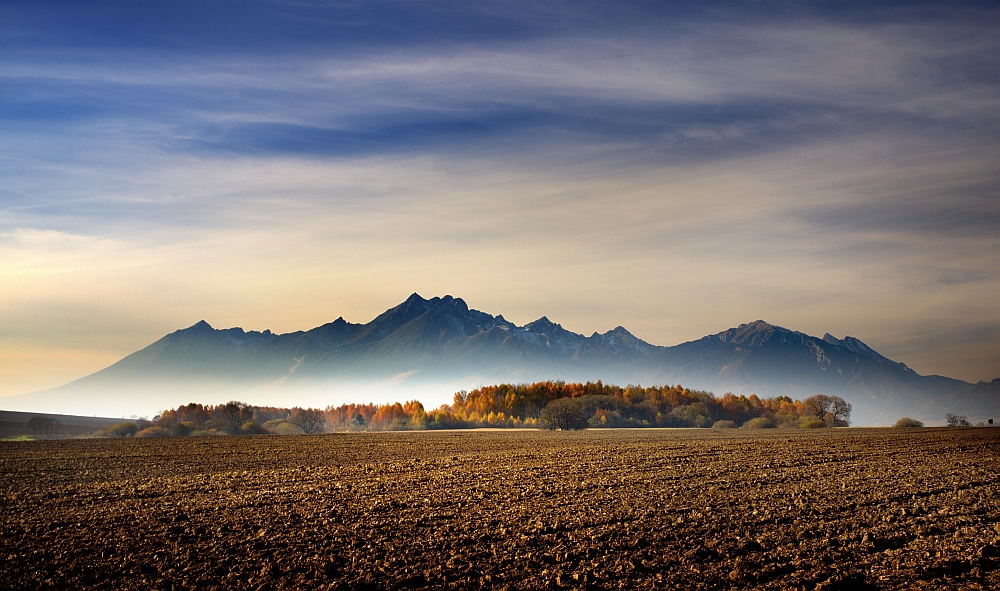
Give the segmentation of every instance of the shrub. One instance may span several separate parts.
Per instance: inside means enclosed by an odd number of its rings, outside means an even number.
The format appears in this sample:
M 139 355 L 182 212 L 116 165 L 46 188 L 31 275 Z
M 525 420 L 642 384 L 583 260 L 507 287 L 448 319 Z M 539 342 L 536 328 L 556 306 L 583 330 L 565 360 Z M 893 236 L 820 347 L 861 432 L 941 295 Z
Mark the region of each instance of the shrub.
M 687 405 L 679 406 L 671 411 L 670 415 L 675 418 L 683 421 L 683 426 L 687 426 L 699 428 L 711 427 L 712 423 L 712 419 L 705 415 L 708 411 L 704 404 L 700 403 L 695 403 Z
M 735 422 L 730 420 L 719 420 L 712 424 L 712 429 L 732 429 L 736 428 Z
M 173 435 L 183 437 L 190 435 L 193 430 L 194 430 L 194 426 L 190 423 L 179 422 L 172 427 L 171 431 Z
M 779 428 L 798 428 L 799 417 L 800 416 L 793 411 L 789 411 L 776 413 L 774 419 Z
M 917 428 L 925 426 L 921 421 L 913 419 L 909 417 L 901 417 L 894 425 L 894 427 L 899 428 Z
M 270 433 L 282 435 L 298 434 L 302 432 L 298 427 L 286 419 L 275 419 L 264 423 L 263 428 Z
M 774 426 L 770 419 L 766 417 L 756 417 L 744 423 L 743 428 L 750 429 L 760 429 L 771 428 Z
M 387 429 L 387 430 L 392 431 L 399 431 L 410 430 L 412 427 L 411 423 L 408 419 L 402 418 L 393 419 Z
M 134 437 L 139 438 L 167 437 L 171 436 L 171 432 L 165 428 L 160 426 L 153 426 L 139 431 L 134 434 Z
M 826 422 L 814 416 L 801 416 L 798 425 L 800 429 L 806 429 L 823 428 L 827 426 Z
M 264 427 L 253 421 L 245 421 L 240 427 L 240 434 L 255 435 L 263 434 L 267 434 L 268 432 Z
M 108 428 L 106 432 L 109 437 L 122 438 L 134 436 L 138 430 L 137 425 L 132 422 L 127 421 L 118 423 Z
M 784 429 L 798 429 L 800 426 L 800 417 L 796 415 L 797 416 L 790 416 L 787 415 L 783 416 L 776 416 L 775 418 L 777 422 L 777 427 Z

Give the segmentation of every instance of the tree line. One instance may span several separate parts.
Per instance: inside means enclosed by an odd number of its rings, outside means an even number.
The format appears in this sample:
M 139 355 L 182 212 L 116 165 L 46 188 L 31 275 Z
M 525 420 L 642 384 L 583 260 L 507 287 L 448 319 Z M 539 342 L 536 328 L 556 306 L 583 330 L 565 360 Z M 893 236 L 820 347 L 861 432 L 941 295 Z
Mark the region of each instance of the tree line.
M 728 393 L 721 396 L 680 386 L 616 386 L 601 382 L 573 383 L 546 381 L 527 384 L 499 384 L 456 393 L 452 403 L 428 410 L 418 401 L 383 404 L 344 404 L 323 409 L 256 406 L 237 401 L 219 405 L 186 404 L 160 413 L 153 420 L 137 426 L 131 434 L 138 437 L 165 436 L 284 433 L 302 433 L 479 428 L 487 427 L 563 429 L 634 427 L 729 428 L 809 428 L 848 426 L 852 406 L 838 396 L 815 395 L 799 401 L 786 396 L 765 398 Z

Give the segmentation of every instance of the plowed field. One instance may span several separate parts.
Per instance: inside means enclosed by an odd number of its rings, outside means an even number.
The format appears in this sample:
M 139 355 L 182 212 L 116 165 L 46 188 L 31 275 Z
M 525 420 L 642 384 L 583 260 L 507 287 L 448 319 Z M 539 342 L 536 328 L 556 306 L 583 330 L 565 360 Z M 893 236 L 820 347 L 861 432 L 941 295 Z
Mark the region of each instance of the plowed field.
M 0 587 L 12 589 L 275 589 L 352 588 L 513 589 L 574 588 L 610 589 L 695 588 L 917 589 L 924 588 L 1000 589 L 1000 429 L 961 429 L 773 431 L 641 430 L 565 432 L 438 432 L 116 440 L 79 440 L 0 443 Z

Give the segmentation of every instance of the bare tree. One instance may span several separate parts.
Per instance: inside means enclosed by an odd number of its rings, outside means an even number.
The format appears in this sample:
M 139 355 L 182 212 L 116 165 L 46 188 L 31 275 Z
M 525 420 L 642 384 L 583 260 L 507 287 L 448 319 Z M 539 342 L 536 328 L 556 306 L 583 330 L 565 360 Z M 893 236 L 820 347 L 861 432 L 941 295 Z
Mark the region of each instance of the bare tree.
M 945 416 L 948 427 L 967 427 L 971 425 L 966 416 L 962 416 L 951 413 L 947 413 Z
M 35 439 L 46 439 L 56 434 L 59 427 L 59 422 L 55 419 L 50 417 L 36 416 L 28 421 L 29 426 Z
M 585 429 L 588 425 L 585 405 L 579 400 L 571 398 L 559 398 L 550 402 L 540 413 L 539 422 L 542 427 L 551 430 L 570 430 Z
M 252 417 L 252 408 L 247 403 L 238 401 L 230 401 L 225 404 L 223 408 L 224 413 L 227 420 L 233 427 L 237 428 Z
M 311 409 L 294 408 L 289 419 L 290 422 L 301 429 L 306 434 L 321 433 L 326 423 L 326 419 L 322 411 L 317 409 Z

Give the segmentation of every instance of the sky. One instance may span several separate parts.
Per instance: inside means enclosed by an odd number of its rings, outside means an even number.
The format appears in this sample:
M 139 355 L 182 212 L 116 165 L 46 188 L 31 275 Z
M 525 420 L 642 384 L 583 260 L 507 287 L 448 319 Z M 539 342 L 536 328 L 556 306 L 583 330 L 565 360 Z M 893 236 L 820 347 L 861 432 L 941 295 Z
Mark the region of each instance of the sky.
M 424 2 L 226 1 L 60 2 L 3 0 L 0 14 L 0 397 L 49 388 L 92 373 L 170 332 L 204 319 L 214 326 L 285 332 L 312 328 L 338 317 L 363 323 L 412 294 L 462 297 L 470 306 L 523 324 L 544 315 L 581 334 L 622 326 L 653 344 L 673 345 L 758 319 L 813 335 L 853 336 L 917 371 L 973 381 L 1000 378 L 1000 12 L 993 2 Z

